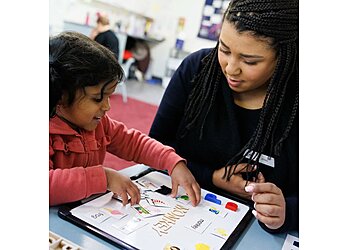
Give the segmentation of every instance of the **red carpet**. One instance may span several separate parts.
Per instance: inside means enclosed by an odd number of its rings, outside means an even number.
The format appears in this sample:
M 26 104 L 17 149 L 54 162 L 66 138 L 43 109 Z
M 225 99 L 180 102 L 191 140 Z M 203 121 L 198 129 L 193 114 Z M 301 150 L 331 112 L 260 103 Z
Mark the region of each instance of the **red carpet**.
M 124 123 L 128 128 L 133 128 L 137 129 L 146 134 L 148 134 L 152 123 L 156 113 L 158 106 L 149 104 L 132 98 L 128 97 L 127 103 L 123 103 L 121 95 L 117 94 L 111 96 L 110 101 L 111 108 L 108 114 L 111 118 Z M 126 161 L 115 156 L 111 154 L 107 153 L 104 163 L 105 166 L 111 167 L 118 170 L 131 166 L 135 164 L 134 162 Z

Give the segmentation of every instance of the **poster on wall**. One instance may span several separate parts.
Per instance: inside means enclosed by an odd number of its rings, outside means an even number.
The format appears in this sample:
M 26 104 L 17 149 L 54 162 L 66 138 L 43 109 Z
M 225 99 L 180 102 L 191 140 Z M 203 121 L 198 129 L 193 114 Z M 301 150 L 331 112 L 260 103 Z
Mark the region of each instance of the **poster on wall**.
M 227 7 L 228 7 L 230 0 L 205 0 L 205 3 L 203 9 L 201 22 L 198 37 L 215 41 L 217 40 L 220 32 L 221 26 L 222 16 Z

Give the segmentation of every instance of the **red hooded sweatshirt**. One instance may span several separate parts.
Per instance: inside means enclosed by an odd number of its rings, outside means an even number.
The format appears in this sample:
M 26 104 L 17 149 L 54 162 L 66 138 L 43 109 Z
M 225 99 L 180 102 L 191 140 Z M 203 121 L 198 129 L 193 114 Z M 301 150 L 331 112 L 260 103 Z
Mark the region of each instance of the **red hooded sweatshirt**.
M 88 131 L 82 130 L 78 132 L 73 129 L 65 122 L 57 116 L 50 119 L 49 124 L 49 200 L 50 206 L 80 200 L 97 193 L 102 193 L 107 191 L 107 181 L 103 167 L 103 163 L 106 151 L 126 160 L 144 164 L 156 169 L 162 170 L 166 169 L 170 175 L 174 167 L 180 161 L 186 161 L 174 152 L 173 148 L 166 146 L 135 129 L 128 129 L 123 123 L 110 119 L 106 114 L 101 120 L 97 127 L 94 131 Z

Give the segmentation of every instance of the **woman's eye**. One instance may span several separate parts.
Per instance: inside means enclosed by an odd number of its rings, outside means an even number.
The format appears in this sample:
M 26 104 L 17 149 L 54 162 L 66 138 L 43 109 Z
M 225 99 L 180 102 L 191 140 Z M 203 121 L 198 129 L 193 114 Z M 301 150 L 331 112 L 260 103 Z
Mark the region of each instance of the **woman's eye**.
M 222 49 L 223 48 L 218 49 L 221 50 L 219 51 L 225 54 L 229 54 L 230 52 L 230 51 Z
M 250 62 L 246 61 L 244 62 L 248 65 L 257 65 L 257 62 Z

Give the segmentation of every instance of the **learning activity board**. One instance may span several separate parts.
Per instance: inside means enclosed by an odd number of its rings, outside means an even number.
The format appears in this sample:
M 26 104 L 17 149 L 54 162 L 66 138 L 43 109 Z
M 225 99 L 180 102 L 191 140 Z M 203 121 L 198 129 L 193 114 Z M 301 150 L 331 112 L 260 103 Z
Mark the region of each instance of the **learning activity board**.
M 171 185 L 170 177 L 158 171 L 153 171 L 135 180 L 135 184 L 139 187 L 141 194 L 141 200 L 139 204 L 132 206 L 128 204 L 124 207 L 121 201 L 110 192 L 69 210 L 69 215 L 65 218 L 84 228 L 88 229 L 95 228 L 95 232 L 102 232 L 101 236 L 108 236 L 109 241 L 116 239 L 117 246 L 127 249 L 184 249 L 188 250 L 193 249 L 230 249 L 251 218 L 251 212 L 247 205 L 241 203 L 207 191 L 202 188 L 202 200 L 198 206 L 193 207 L 183 188 L 179 187 L 177 197 L 172 198 L 169 192 Z

